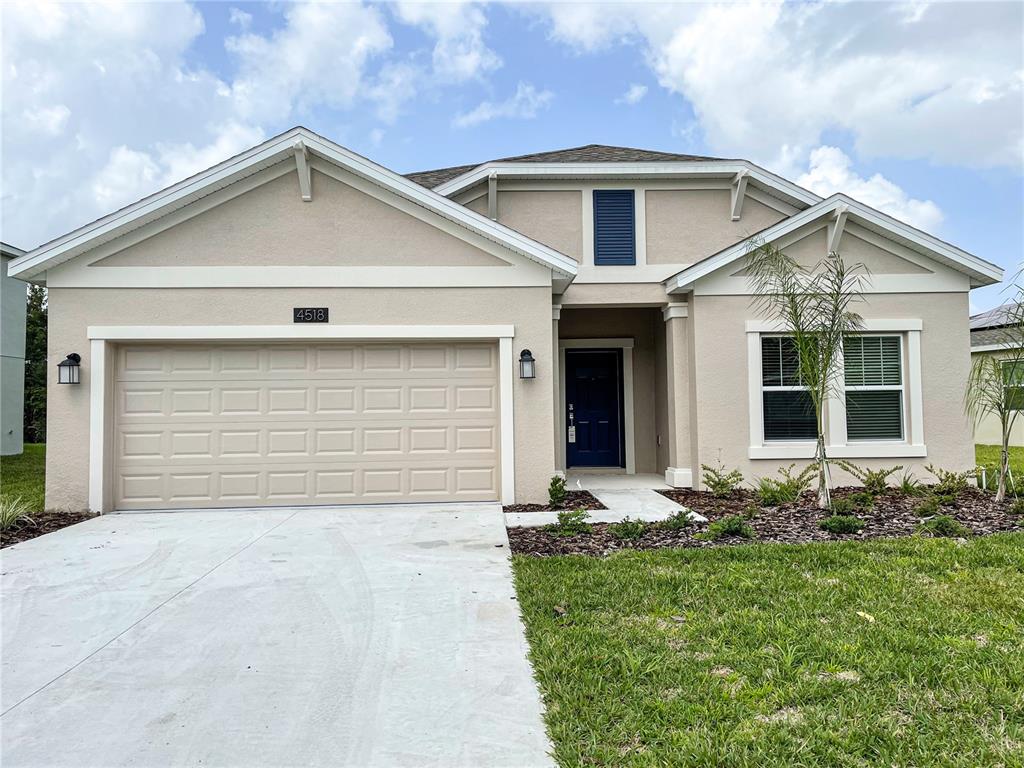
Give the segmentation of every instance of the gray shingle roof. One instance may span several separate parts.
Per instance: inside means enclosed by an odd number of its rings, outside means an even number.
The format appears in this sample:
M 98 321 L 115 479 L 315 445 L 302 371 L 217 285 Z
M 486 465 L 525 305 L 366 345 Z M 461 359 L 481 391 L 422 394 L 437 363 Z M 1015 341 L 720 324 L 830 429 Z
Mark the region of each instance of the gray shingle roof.
M 970 326 L 972 330 L 997 327 L 1007 324 L 1008 316 L 1019 317 L 1019 304 L 1010 302 L 990 310 L 970 316 Z
M 679 162 L 716 160 L 720 158 L 597 144 L 591 144 L 578 147 L 507 157 L 484 162 L 547 163 L 624 162 Z M 426 187 L 433 188 L 465 173 L 484 163 L 478 163 L 417 172 L 406 174 L 406 177 Z
M 1006 327 L 1015 325 L 1019 322 L 1021 305 L 1011 302 L 970 317 L 971 338 L 971 347 L 975 347 L 1007 343 L 1020 335 L 1012 331 L 1008 332 Z

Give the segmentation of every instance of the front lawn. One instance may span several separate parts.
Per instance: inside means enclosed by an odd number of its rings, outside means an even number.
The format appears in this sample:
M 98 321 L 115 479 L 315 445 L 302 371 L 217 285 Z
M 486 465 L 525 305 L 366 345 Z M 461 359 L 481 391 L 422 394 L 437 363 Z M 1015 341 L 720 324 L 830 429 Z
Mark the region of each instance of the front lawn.
M 1000 458 L 1000 445 L 991 445 L 975 444 L 976 462 L 978 466 L 987 468 L 986 476 L 987 486 L 994 491 L 998 480 L 998 469 Z M 1016 446 L 1009 446 L 1009 455 L 1010 471 L 1018 486 L 1024 479 L 1024 447 Z M 979 475 L 979 486 L 982 481 Z
M 21 497 L 27 504 L 31 512 L 41 512 L 44 508 L 45 462 L 45 444 L 25 444 L 23 454 L 0 457 L 0 494 L 6 498 Z
M 1024 766 L 1024 535 L 1014 532 L 965 541 L 913 538 L 886 541 L 623 552 L 604 558 L 515 556 L 513 566 L 536 673 L 546 702 L 548 727 L 560 765 L 653 766 L 939 766 Z

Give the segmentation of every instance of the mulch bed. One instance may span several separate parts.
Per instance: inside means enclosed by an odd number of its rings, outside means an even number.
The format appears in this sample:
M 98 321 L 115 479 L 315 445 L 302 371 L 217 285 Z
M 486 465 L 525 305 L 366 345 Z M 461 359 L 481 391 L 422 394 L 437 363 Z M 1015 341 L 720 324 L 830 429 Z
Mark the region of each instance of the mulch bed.
M 566 498 L 562 505 L 557 507 L 549 505 L 535 504 L 515 504 L 504 506 L 502 510 L 506 513 L 533 512 L 544 512 L 582 509 L 593 510 L 603 510 L 607 508 L 589 492 L 584 490 L 566 491 Z
M 19 525 L 10 530 L 0 532 L 0 548 L 5 548 L 92 518 L 95 514 L 89 513 L 49 512 L 37 512 L 30 515 L 32 522 Z
M 680 530 L 665 530 L 654 524 L 649 525 L 639 539 L 621 540 L 612 534 L 607 524 L 593 524 L 589 533 L 568 537 L 557 537 L 541 527 L 517 527 L 507 529 L 513 553 L 543 556 L 570 554 L 604 555 L 617 550 L 724 546 L 762 542 L 797 543 L 902 537 L 913 535 L 922 521 L 913 511 L 923 498 L 892 491 L 876 497 L 872 510 L 857 513 L 865 525 L 858 534 L 833 534 L 819 528 L 819 522 L 830 514 L 816 508 L 816 498 L 813 492 L 805 492 L 798 502 L 774 507 L 758 507 L 751 491 L 736 491 L 725 499 L 716 499 L 710 493 L 687 490 L 664 490 L 663 495 L 713 521 L 735 515 L 750 515 L 747 521 L 756 536 L 752 539 L 729 536 L 712 542 L 695 537 L 707 530 L 707 524 L 696 524 Z M 1024 529 L 1024 517 L 1009 514 L 1010 500 L 1001 504 L 994 503 L 992 494 L 972 488 L 957 496 L 955 506 L 942 507 L 942 511 L 970 529 L 975 536 Z M 834 489 L 833 498 L 841 498 L 863 489 L 853 487 Z

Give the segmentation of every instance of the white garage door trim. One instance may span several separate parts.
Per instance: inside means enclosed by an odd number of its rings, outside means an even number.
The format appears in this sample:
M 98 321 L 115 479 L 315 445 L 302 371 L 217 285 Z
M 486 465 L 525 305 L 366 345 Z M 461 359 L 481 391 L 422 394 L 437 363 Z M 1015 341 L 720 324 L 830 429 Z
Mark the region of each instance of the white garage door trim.
M 110 418 L 107 406 L 111 385 L 108 367 L 109 345 L 114 342 L 207 340 L 212 341 L 238 340 L 253 341 L 282 340 L 409 340 L 497 340 L 499 344 L 501 503 L 510 504 L 515 502 L 515 471 L 513 403 L 513 325 L 344 325 L 304 326 L 282 325 L 252 326 L 89 326 L 87 331 L 91 347 L 89 364 L 90 402 L 89 504 L 92 512 L 110 511 L 112 494 L 108 477 Z

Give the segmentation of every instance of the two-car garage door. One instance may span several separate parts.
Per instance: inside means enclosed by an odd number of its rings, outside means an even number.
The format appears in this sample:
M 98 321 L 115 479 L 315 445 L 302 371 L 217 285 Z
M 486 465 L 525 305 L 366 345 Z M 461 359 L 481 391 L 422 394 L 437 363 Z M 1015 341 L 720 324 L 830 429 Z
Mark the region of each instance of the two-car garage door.
M 121 509 L 337 504 L 414 501 L 497 501 L 499 484 L 499 373 L 497 344 L 468 343 L 341 343 L 230 345 L 129 345 L 118 347 L 114 379 L 114 506 Z

